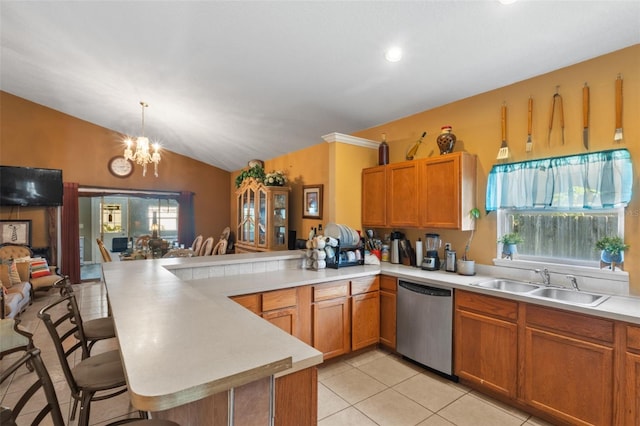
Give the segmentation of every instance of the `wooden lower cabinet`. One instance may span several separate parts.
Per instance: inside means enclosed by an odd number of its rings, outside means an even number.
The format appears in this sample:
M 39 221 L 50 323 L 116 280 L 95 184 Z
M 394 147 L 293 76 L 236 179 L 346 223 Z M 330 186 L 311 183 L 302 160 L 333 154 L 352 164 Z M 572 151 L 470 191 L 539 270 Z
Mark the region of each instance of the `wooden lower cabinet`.
M 527 305 L 524 344 L 524 401 L 529 405 L 571 424 L 578 425 L 613 425 L 614 329 L 614 321 L 532 305 Z
M 264 319 L 275 325 L 289 334 L 294 335 L 297 329 L 297 307 L 291 307 L 289 308 L 284 308 L 271 311 L 263 313 L 262 316 Z
M 375 344 L 379 343 L 380 321 L 380 296 L 378 290 L 371 292 L 351 296 L 352 332 L 351 347 L 353 351 Z
M 313 347 L 322 352 L 326 360 L 350 352 L 351 344 L 351 320 L 349 298 L 349 281 L 337 281 L 313 286 L 313 304 L 312 311 L 313 333 Z
M 512 301 L 463 291 L 456 291 L 455 296 L 455 374 L 461 378 L 477 385 L 493 393 L 515 399 L 517 395 L 518 357 L 518 348 L 517 303 Z
M 317 423 L 317 371 L 316 367 L 312 367 L 284 376 L 275 379 L 275 417 L 274 422 L 275 426 L 315 426 Z
M 625 371 L 624 377 L 625 385 L 625 402 L 624 400 L 625 407 L 624 424 L 629 425 L 640 426 L 640 327 L 636 326 L 626 325 L 626 332 Z
M 350 352 L 351 332 L 351 324 L 349 312 L 349 302 L 347 297 L 313 303 L 313 347 L 322 352 L 325 360 Z
M 396 327 L 397 285 L 397 278 L 392 276 L 380 275 L 380 343 L 392 350 L 396 350 Z

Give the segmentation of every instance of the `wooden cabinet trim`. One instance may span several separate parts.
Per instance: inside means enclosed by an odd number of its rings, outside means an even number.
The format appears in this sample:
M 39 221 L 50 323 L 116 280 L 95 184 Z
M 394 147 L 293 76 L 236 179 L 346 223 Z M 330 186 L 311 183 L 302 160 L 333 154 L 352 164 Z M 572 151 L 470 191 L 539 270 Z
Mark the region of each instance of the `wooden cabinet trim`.
M 262 294 L 262 308 L 263 312 L 289 307 L 297 305 L 297 294 L 295 288 L 290 288 L 286 289 L 278 290 L 266 292 Z
M 534 326 L 538 328 L 552 330 L 569 336 L 573 336 L 585 339 L 607 343 L 611 347 L 614 341 L 614 321 L 591 316 L 584 314 L 558 310 L 559 309 L 549 308 L 531 304 L 527 304 L 525 321 L 528 326 Z

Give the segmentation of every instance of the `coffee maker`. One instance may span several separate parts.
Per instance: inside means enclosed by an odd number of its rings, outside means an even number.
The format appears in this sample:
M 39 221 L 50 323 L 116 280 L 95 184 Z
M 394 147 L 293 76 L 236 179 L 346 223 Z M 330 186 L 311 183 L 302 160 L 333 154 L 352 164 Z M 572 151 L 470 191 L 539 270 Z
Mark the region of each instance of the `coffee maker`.
M 425 236 L 425 256 L 422 265 L 422 270 L 431 270 L 431 271 L 440 269 L 440 261 L 438 253 L 441 245 L 439 234 L 427 233 Z

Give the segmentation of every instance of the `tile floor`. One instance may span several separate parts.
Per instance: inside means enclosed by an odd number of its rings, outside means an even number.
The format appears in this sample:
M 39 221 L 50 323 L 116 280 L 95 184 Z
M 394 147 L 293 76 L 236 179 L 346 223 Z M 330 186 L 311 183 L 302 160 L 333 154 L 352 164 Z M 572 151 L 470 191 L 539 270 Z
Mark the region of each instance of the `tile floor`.
M 520 425 L 533 426 L 548 425 L 548 423 L 495 401 L 465 387 L 423 369 L 395 355 L 379 349 L 375 349 L 355 356 L 327 362 L 318 369 L 318 426 L 337 426 L 341 425 L 366 426 L 384 425 L 395 426 L 411 425 L 430 426 L 481 426 Z M 42 350 L 44 361 L 53 379 L 64 415 L 69 418 L 71 406 L 69 391 L 45 328 L 35 314 L 58 294 L 52 291 L 47 294 L 39 293 L 34 302 L 22 316 L 21 327 L 34 334 L 34 344 Z M 99 282 L 88 282 L 74 287 L 84 320 L 104 316 L 107 312 L 105 288 Z M 100 425 L 137 414 L 126 393 L 117 397 L 92 404 L 91 425 Z M 0 387 L 0 404 L 10 406 L 24 388 L 30 373 L 22 368 L 10 382 Z M 98 352 L 117 348 L 117 342 L 113 339 L 96 344 L 94 351 Z M 11 355 L 0 361 L 0 369 L 11 361 Z M 29 424 L 28 412 L 19 424 Z M 69 421 L 68 425 L 76 425 L 75 421 Z

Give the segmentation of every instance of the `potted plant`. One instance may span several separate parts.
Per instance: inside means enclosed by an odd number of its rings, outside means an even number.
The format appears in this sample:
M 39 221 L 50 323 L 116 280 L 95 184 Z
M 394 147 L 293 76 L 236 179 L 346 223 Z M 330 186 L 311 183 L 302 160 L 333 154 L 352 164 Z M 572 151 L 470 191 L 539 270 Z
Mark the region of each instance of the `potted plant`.
M 622 238 L 618 236 L 614 236 L 612 237 L 606 236 L 597 241 L 595 246 L 597 250 L 601 250 L 600 268 L 607 265 L 611 265 L 612 271 L 615 271 L 616 265 L 622 265 L 624 261 L 624 257 L 623 252 L 629 248 L 629 245 L 625 244 Z
M 237 189 L 242 185 L 243 181 L 249 178 L 252 178 L 259 182 L 263 182 L 266 175 L 265 174 L 264 170 L 261 165 L 256 164 L 246 169 L 243 169 L 240 173 L 235 180 L 235 185 Z
M 513 232 L 509 233 L 503 235 L 498 241 L 498 242 L 503 244 L 502 252 L 503 256 L 513 260 L 513 256 L 517 253 L 517 245 L 525 240 L 517 233 Z
M 475 261 L 469 259 L 469 252 L 471 244 L 473 240 L 475 229 L 475 225 L 469 237 L 465 246 L 464 254 L 463 254 L 462 258 L 457 261 L 457 270 L 459 274 L 464 275 L 475 275 Z M 470 217 L 474 221 L 480 218 L 481 213 L 479 209 L 474 207 L 469 212 Z

